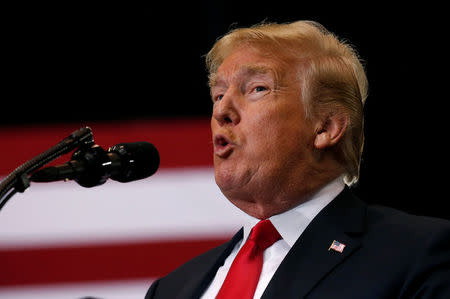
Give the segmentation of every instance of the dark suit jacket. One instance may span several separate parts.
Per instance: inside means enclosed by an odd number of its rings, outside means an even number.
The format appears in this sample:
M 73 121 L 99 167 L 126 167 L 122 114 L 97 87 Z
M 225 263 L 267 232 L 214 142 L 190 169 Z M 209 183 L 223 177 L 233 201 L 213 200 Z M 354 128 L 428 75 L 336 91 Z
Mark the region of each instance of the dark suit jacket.
M 278 299 L 305 298 L 450 298 L 450 222 L 445 220 L 410 215 L 396 210 L 384 207 L 368 206 L 357 198 L 347 188 L 316 216 L 291 249 L 273 276 L 262 297 Z M 199 256 L 188 262 L 165 277 L 154 282 L 148 291 L 145 299 L 199 298 L 214 278 L 215 274 L 237 242 L 242 238 L 242 229 L 230 241 Z M 346 245 L 342 253 L 328 249 L 334 239 Z

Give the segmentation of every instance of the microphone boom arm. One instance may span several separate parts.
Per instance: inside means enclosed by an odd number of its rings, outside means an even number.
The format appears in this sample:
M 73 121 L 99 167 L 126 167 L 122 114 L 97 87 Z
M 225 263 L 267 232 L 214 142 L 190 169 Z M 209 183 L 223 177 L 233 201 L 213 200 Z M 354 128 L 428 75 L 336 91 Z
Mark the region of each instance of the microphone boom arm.
M 13 195 L 18 192 L 24 192 L 30 185 L 29 175 L 34 171 L 54 160 L 60 156 L 69 152 L 81 146 L 93 144 L 94 141 L 92 131 L 89 127 L 85 127 L 74 132 L 54 146 L 31 159 L 18 167 L 3 180 L 0 183 L 0 210 Z

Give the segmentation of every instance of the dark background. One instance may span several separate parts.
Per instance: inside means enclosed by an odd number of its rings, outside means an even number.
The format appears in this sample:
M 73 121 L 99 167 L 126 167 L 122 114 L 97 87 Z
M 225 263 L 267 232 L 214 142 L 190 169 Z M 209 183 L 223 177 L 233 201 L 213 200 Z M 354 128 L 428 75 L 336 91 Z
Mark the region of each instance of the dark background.
M 168 2 L 155 4 L 149 3 L 145 7 L 111 3 L 93 4 L 22 5 L 5 8 L 2 35 L 2 93 L 0 126 L 6 127 L 18 125 L 31 126 L 42 123 L 100 121 L 104 120 L 208 117 L 211 110 L 204 60 L 204 56 L 216 39 L 232 28 L 251 25 L 262 21 L 287 22 L 303 19 L 316 20 L 355 46 L 364 60 L 369 80 L 369 95 L 365 109 L 366 117 L 366 144 L 360 179 L 356 192 L 368 202 L 387 205 L 418 214 L 450 218 L 447 202 L 446 186 L 447 182 L 448 75 L 447 16 L 444 7 L 418 2 L 409 5 L 347 3 L 329 4 L 322 2 L 315 4 L 290 1 L 202 1 L 180 4 Z

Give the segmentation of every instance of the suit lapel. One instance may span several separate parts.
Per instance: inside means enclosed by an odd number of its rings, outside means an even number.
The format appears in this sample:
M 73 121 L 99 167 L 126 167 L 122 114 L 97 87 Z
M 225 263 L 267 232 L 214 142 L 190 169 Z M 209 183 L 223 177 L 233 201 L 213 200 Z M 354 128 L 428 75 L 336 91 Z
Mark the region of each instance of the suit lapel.
M 207 253 L 207 255 L 203 257 L 201 267 L 194 270 L 189 280 L 185 282 L 182 289 L 176 297 L 180 299 L 193 298 L 200 298 L 215 276 L 216 273 L 223 264 L 225 260 L 229 255 L 235 246 L 237 242 L 243 238 L 243 229 L 240 229 L 233 237 L 231 240 Z
M 271 298 L 302 298 L 308 294 L 313 288 L 318 283 L 335 267 L 343 261 L 361 246 L 359 238 L 364 229 L 366 205 L 352 195 L 350 191 L 346 188 L 343 192 L 316 216 L 294 245 L 279 267 L 265 291 L 262 298 L 266 299 Z M 330 246 L 334 240 L 346 245 L 341 253 L 334 250 L 329 250 Z

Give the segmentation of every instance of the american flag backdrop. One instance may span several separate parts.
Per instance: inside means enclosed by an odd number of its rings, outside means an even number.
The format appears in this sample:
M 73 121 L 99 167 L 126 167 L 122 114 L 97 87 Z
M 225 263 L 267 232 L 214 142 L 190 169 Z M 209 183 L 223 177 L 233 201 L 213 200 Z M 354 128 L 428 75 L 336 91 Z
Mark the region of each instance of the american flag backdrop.
M 102 298 L 143 298 L 152 280 L 167 273 L 185 261 L 198 254 L 225 241 L 235 232 L 241 222 L 241 213 L 224 198 L 214 181 L 212 165 L 212 148 L 210 140 L 209 119 L 103 122 L 81 124 L 37 125 L 33 127 L 0 127 L 1 153 L 0 171 L 3 178 L 16 167 L 52 146 L 82 126 L 87 125 L 93 129 L 95 143 L 105 148 L 121 142 L 146 141 L 151 142 L 158 148 L 161 158 L 160 170 L 150 178 L 125 184 L 109 180 L 103 185 L 85 189 L 74 182 L 33 183 L 24 193 L 18 193 L 10 199 L 0 212 L 0 298 L 10 299 L 57 298 L 80 298 L 87 296 Z M 70 159 L 69 153 L 51 164 L 64 163 Z
M 18 166 L 54 145 L 79 128 L 89 126 L 93 130 L 95 142 L 104 148 L 120 143 L 143 141 L 151 142 L 158 148 L 161 158 L 160 170 L 150 178 L 125 184 L 109 180 L 103 185 L 88 189 L 74 182 L 32 183 L 29 189 L 12 197 L 0 213 L 0 299 L 67 298 L 95 297 L 128 299 L 143 298 L 152 280 L 167 273 L 188 259 L 228 239 L 240 226 L 242 213 L 225 199 L 214 182 L 209 117 L 211 106 L 204 56 L 217 39 L 233 28 L 248 26 L 264 21 L 284 23 L 300 20 L 317 21 L 356 47 L 368 71 L 369 95 L 365 108 L 365 146 L 360 180 L 354 192 L 368 202 L 390 206 L 417 214 L 450 219 L 443 197 L 448 178 L 441 169 L 448 154 L 442 143 L 442 129 L 447 127 L 447 109 L 439 109 L 447 92 L 446 76 L 440 76 L 446 60 L 440 58 L 442 36 L 447 36 L 446 9 L 433 5 L 409 5 L 407 14 L 403 5 L 389 5 L 389 9 L 377 2 L 361 6 L 324 5 L 320 2 L 284 3 L 239 1 L 239 9 L 229 1 L 211 1 L 181 2 L 174 6 L 172 2 L 145 3 L 146 8 L 130 3 L 61 3 L 55 4 L 9 2 L 4 7 L 2 43 L 2 106 L 0 110 L 0 180 Z M 71 159 L 69 153 L 53 163 L 61 164 Z

